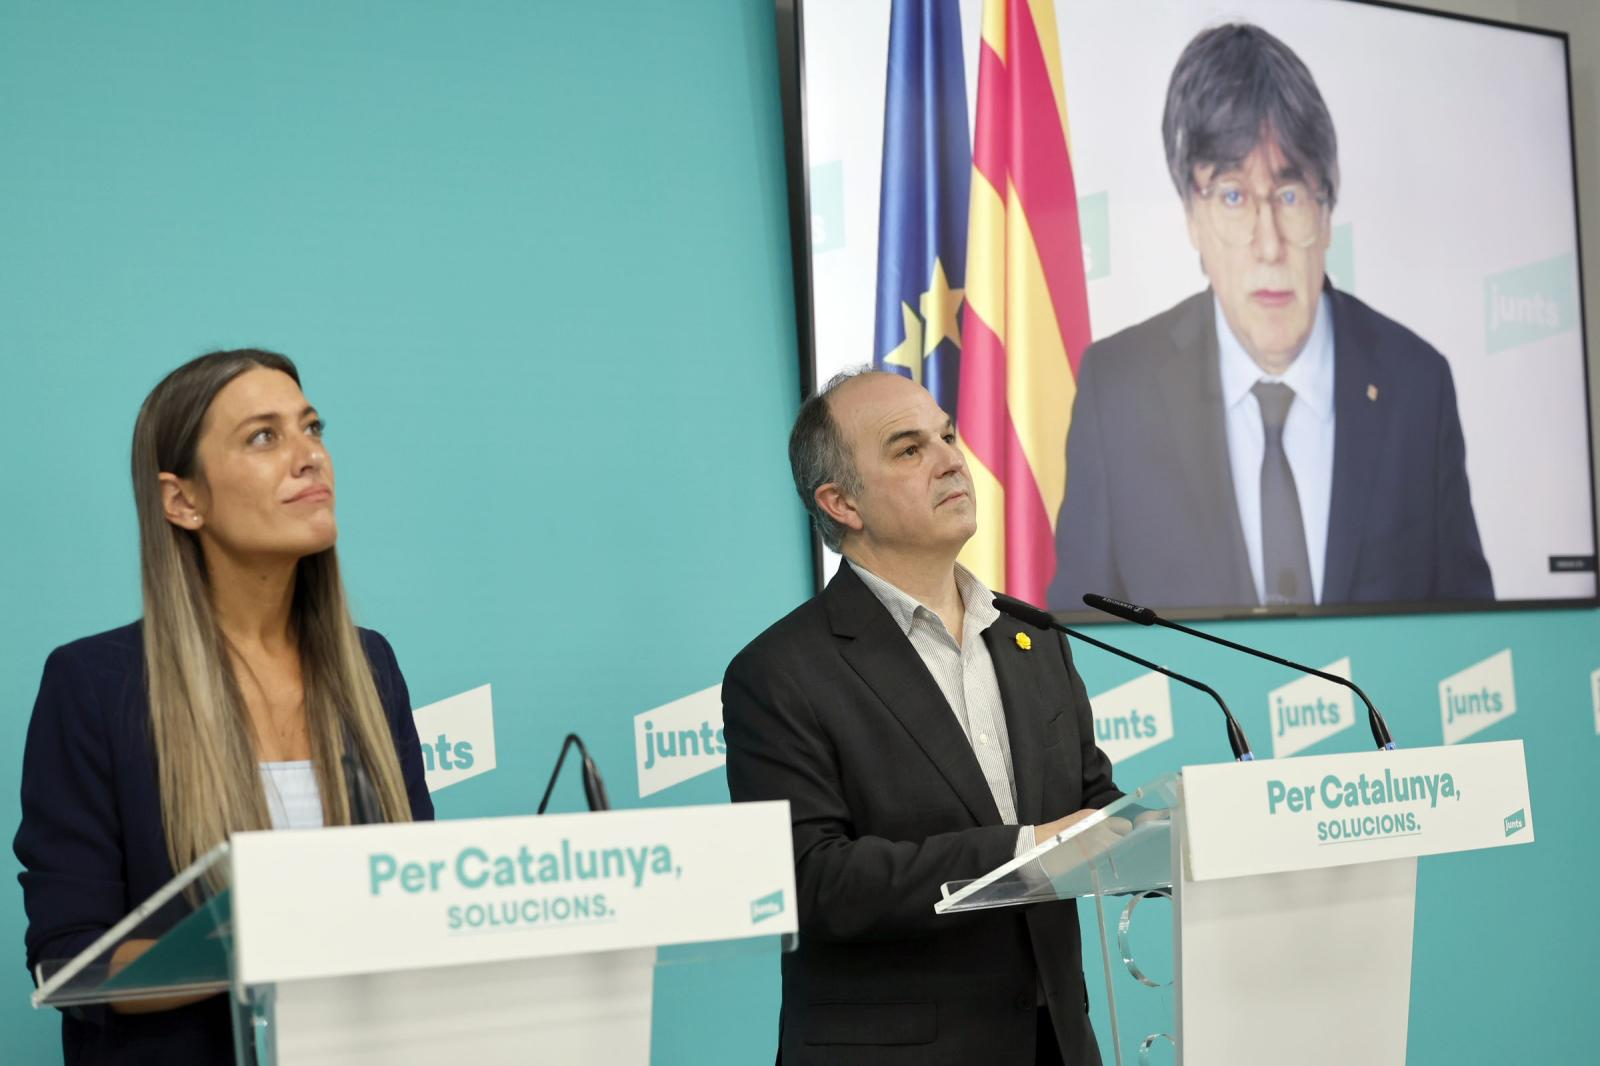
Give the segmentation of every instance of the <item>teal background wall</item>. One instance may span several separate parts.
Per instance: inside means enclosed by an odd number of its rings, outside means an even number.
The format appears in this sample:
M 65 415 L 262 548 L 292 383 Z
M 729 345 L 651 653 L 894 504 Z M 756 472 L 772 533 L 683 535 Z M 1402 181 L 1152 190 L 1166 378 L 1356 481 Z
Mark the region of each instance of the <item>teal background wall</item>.
M 138 610 L 135 532 L 125 458 L 136 404 L 164 371 L 206 348 L 258 344 L 293 354 L 325 416 L 339 475 L 343 556 L 358 617 L 393 640 L 418 705 L 492 683 L 500 768 L 437 793 L 441 817 L 526 813 L 534 806 L 561 734 L 576 726 L 590 743 L 621 806 L 725 801 L 722 775 L 710 772 L 640 801 L 634 772 L 633 715 L 716 682 L 735 650 L 810 591 L 809 546 L 782 450 L 798 392 L 771 0 L 554 3 L 39 4 L 0 0 L 0 788 L 0 837 L 17 824 L 16 774 L 40 668 L 51 646 L 131 620 Z M 1585 890 L 1600 874 L 1586 800 L 1600 757 L 1588 677 L 1600 664 L 1600 615 L 1564 611 L 1233 625 L 1218 629 L 1320 664 L 1347 655 L 1406 745 L 1439 743 L 1438 680 L 1509 646 L 1515 657 L 1519 713 L 1473 739 L 1527 739 L 1536 845 L 1425 861 L 1420 874 L 1411 1063 L 1583 1061 L 1592 985 L 1582 975 L 1600 940 Z M 657 979 L 655 1062 L 737 1066 L 771 1061 L 778 979 L 769 959 L 664 969 Z M 28 1009 L 16 861 L 0 853 L 1 1056 L 8 1062 L 57 1062 L 57 1019 Z M 1212 679 L 1241 713 L 1258 749 L 1269 750 L 1266 694 L 1287 676 L 1158 634 L 1108 627 L 1100 634 Z M 1126 783 L 1227 753 L 1212 710 L 1178 693 L 1174 739 L 1118 767 Z M 1081 662 L 1092 693 L 1132 678 L 1135 669 L 1085 650 Z M 1355 750 L 1361 731 L 1349 730 L 1308 752 Z M 574 774 L 556 794 L 561 810 L 582 806 Z
M 58 1020 L 28 1008 L 21 903 L 10 846 L 24 733 L 45 656 L 58 643 L 130 621 L 138 614 L 137 554 L 126 454 L 137 403 L 166 370 L 212 346 L 263 345 L 297 358 L 311 399 L 326 413 L 340 490 L 341 550 L 358 619 L 391 637 L 418 706 L 488 682 L 494 687 L 500 769 L 437 793 L 441 817 L 531 813 L 567 728 L 586 735 L 619 802 L 640 806 L 633 771 L 633 714 L 714 683 L 739 646 L 809 591 L 808 541 L 788 480 L 784 443 L 798 395 L 772 4 L 753 0 L 680 4 L 552 3 L 18 4 L 0 3 L 0 450 L 0 717 L 0 1061 L 57 1062 Z M 778 987 L 767 963 L 734 961 L 704 970 L 678 966 L 660 980 L 657 1061 L 712 1061 L 672 1049 L 707 1045 L 728 1064 L 768 1060 Z M 664 806 L 727 799 L 719 774 L 650 797 Z M 568 774 L 553 806 L 581 809 L 577 775 Z

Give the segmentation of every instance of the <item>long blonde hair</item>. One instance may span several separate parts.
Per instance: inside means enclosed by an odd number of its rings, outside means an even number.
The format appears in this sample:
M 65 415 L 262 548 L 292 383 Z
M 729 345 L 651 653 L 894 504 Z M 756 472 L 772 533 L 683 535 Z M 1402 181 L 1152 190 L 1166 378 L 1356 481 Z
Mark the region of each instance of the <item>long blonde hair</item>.
M 218 391 L 240 374 L 257 367 L 281 371 L 300 383 L 297 369 L 287 357 L 267 351 L 242 349 L 205 354 L 170 373 L 143 401 L 133 434 L 132 471 L 140 534 L 143 599 L 143 639 L 150 717 L 168 854 L 175 872 L 189 865 L 234 831 L 270 828 L 270 816 L 258 769 L 251 722 L 209 594 L 207 573 L 197 533 L 173 525 L 165 517 L 158 475 L 165 471 L 185 478 L 205 476 L 197 462 L 197 448 L 206 413 Z M 410 821 L 409 800 L 373 674 L 348 608 L 333 547 L 298 561 L 290 622 L 298 646 L 310 746 L 326 825 L 350 824 L 352 814 L 343 757 L 347 749 L 366 768 L 384 820 Z

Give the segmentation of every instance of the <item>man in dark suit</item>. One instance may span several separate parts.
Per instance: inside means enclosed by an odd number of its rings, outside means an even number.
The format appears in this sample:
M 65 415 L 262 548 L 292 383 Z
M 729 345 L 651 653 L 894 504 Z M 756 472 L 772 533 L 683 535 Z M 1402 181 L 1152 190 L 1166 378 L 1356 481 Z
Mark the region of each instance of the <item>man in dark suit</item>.
M 1108 759 L 1095 745 L 1089 702 L 1060 636 L 999 615 L 989 591 L 955 559 L 976 528 L 973 488 L 949 418 L 925 390 L 898 375 L 870 372 L 837 381 L 803 406 L 791 436 L 790 455 L 797 488 L 820 534 L 845 559 L 827 589 L 770 628 L 735 657 L 722 684 L 729 788 L 734 801 L 785 799 L 791 804 L 800 930 L 799 948 L 784 959 L 779 1063 L 931 1066 L 1096 1064 L 1100 1061 L 1089 1023 L 1075 907 L 1065 902 L 949 916 L 934 914 L 943 882 L 978 877 L 1118 798 Z
M 1186 47 L 1173 72 L 1162 123 L 1168 163 L 1210 289 L 1088 348 L 1080 367 L 1068 441 L 1067 490 L 1057 524 L 1058 569 L 1047 599 L 1056 610 L 1080 609 L 1083 592 L 1095 592 L 1154 606 L 1210 608 L 1494 598 L 1493 585 L 1478 534 L 1465 467 L 1465 448 L 1449 365 L 1429 343 L 1326 281 L 1324 266 L 1338 186 L 1337 146 L 1332 119 L 1307 68 L 1285 44 L 1256 26 L 1235 23 L 1203 31 Z

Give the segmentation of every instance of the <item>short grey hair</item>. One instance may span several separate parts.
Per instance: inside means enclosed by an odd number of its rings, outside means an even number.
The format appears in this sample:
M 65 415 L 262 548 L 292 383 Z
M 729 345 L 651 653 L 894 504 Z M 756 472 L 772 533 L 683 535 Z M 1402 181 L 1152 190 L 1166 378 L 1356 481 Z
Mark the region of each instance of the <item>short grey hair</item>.
M 1229 23 L 1201 31 L 1185 48 L 1172 72 L 1162 122 L 1163 139 L 1170 175 L 1186 206 L 1195 192 L 1193 177 L 1196 166 L 1212 165 L 1221 171 L 1237 165 L 1270 133 L 1301 176 L 1331 208 L 1337 197 L 1339 178 L 1336 136 L 1332 118 L 1307 66 L 1285 43 L 1262 28 L 1248 23 Z
M 802 404 L 791 431 L 788 450 L 794 484 L 817 534 L 831 551 L 839 552 L 846 529 L 827 514 L 816 501 L 816 491 L 825 484 L 834 483 L 847 495 L 860 493 L 860 479 L 851 449 L 830 409 L 828 395 L 848 380 L 871 373 L 883 373 L 866 364 L 845 369 L 831 378 Z

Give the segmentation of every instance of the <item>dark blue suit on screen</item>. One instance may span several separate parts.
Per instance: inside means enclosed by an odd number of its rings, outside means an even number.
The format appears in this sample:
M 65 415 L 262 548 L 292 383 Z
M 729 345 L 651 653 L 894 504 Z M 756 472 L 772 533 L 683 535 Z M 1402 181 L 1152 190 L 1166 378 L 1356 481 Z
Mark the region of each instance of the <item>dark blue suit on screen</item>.
M 1047 600 L 1055 610 L 1082 610 L 1081 596 L 1089 591 L 1159 608 L 1253 607 L 1257 602 L 1229 463 L 1213 299 L 1209 289 L 1152 318 L 1090 346 L 1081 365 L 1067 448 L 1067 490 L 1057 525 L 1057 572 Z M 1493 600 L 1493 584 L 1478 534 L 1465 467 L 1465 447 L 1450 368 L 1442 355 L 1420 337 L 1349 295 L 1327 287 L 1333 313 L 1335 438 L 1332 491 L 1321 603 L 1418 603 L 1441 600 Z
M 137 623 L 61 646 L 47 660 L 27 736 L 21 787 L 22 821 L 14 842 L 28 919 L 26 946 L 30 974 L 42 960 L 67 960 L 81 952 L 175 875 L 167 856 L 146 690 L 141 626 Z M 220 994 L 184 1008 L 141 1015 L 124 1015 L 100 1008 L 67 1011 L 62 1025 L 66 1066 L 150 1064 L 195 1066 L 233 1063 L 231 1024 L 225 997 Z M 433 813 L 406 686 L 390 645 L 380 634 L 362 629 L 361 637 L 391 729 L 414 819 L 432 819 Z

